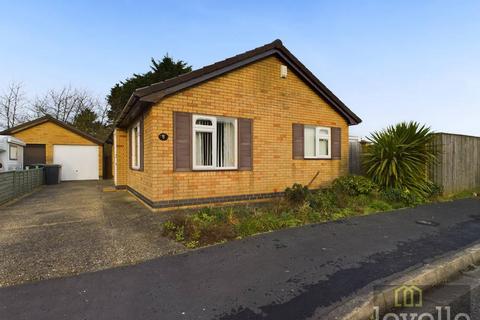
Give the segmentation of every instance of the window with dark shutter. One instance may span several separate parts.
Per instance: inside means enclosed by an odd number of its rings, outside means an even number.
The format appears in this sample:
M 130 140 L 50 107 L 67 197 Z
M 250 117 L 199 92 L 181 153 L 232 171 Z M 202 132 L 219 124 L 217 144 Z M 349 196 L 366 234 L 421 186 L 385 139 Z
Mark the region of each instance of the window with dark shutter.
M 337 128 L 333 127 L 331 128 L 332 150 L 332 159 L 337 160 L 341 159 L 341 128 Z
M 253 147 L 252 143 L 253 137 L 253 123 L 252 119 L 238 118 L 238 139 L 239 143 L 238 150 L 238 170 L 252 170 L 253 166 Z
M 191 141 L 192 135 L 192 116 L 190 113 L 178 112 L 174 112 L 174 151 L 174 171 L 190 171 L 192 164 L 192 159 L 191 155 L 192 151 L 192 145 Z
M 331 159 L 331 128 L 327 127 L 320 127 L 304 125 L 304 159 Z
M 193 151 L 192 155 L 193 161 L 193 170 L 226 170 L 237 169 L 237 119 L 233 118 L 199 115 L 193 115 L 193 139 L 192 143 L 193 147 Z
M 304 125 L 302 124 L 293 124 L 292 129 L 292 155 L 293 159 L 303 159 L 304 157 Z

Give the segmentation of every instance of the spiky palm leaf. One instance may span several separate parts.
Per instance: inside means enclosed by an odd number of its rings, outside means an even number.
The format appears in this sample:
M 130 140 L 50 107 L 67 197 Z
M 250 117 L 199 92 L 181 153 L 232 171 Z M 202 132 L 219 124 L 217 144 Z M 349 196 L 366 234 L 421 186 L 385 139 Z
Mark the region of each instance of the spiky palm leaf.
M 387 128 L 381 131 L 372 133 L 368 140 L 372 143 L 368 147 L 363 159 L 367 175 L 375 182 L 384 188 L 395 188 L 409 191 L 420 196 L 425 196 L 430 192 L 431 183 L 428 178 L 426 171 L 427 166 L 434 162 L 437 157 L 431 147 L 431 143 L 433 138 L 433 133 L 430 128 L 415 122 L 403 122 Z

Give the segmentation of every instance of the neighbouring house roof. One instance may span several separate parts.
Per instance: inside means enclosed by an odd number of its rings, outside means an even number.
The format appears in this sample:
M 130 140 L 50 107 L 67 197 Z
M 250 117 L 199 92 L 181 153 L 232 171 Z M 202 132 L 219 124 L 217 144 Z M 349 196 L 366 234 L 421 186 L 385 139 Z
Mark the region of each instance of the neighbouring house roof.
M 103 141 L 67 123 L 57 119 L 49 115 L 44 116 L 31 121 L 26 122 L 11 128 L 0 132 L 0 134 L 5 135 L 9 135 L 17 133 L 47 122 L 51 122 L 64 128 L 80 136 L 97 144 L 103 145 Z
M 333 108 L 346 119 L 349 125 L 359 124 L 362 120 L 352 111 L 337 97 L 283 45 L 281 41 L 277 39 L 271 43 L 204 67 L 182 75 L 135 90 L 128 101 L 115 123 L 115 126 L 122 127 L 128 126 L 138 115 L 143 109 L 152 105 L 167 96 L 179 91 L 206 81 L 223 74 L 260 60 L 270 56 L 276 56 L 283 60 L 288 66 L 293 71 L 302 79 Z

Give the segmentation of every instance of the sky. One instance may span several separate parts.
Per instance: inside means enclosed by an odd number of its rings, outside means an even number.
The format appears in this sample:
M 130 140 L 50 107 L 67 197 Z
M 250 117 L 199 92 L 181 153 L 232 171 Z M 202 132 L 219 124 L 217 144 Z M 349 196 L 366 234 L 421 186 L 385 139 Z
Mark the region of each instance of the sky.
M 68 86 L 84 89 L 99 97 L 104 97 L 115 83 L 134 74 L 148 71 L 150 57 L 161 58 L 167 53 L 174 58 L 186 61 L 195 69 L 270 42 L 277 38 L 353 111 L 363 119 L 363 124 L 351 127 L 350 134 L 363 137 L 374 131 L 399 122 L 413 120 L 426 124 L 436 131 L 480 136 L 480 13 L 480 1 L 401 0 L 395 1 L 281 1 L 86 1 L 0 1 L 0 91 L 5 90 L 10 81 L 22 82 L 28 96 L 32 98 L 50 89 Z

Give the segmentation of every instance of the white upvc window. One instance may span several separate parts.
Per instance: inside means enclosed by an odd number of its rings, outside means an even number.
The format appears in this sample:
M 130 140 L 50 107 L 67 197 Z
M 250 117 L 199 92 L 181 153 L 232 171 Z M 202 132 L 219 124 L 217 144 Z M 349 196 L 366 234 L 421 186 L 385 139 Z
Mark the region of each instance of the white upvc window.
M 304 126 L 304 157 L 312 159 L 331 159 L 331 129 L 327 127 Z
M 14 145 L 9 145 L 9 159 L 12 160 L 18 160 L 18 147 Z
M 138 122 L 134 124 L 134 125 L 130 130 L 131 148 L 130 153 L 131 151 L 131 165 L 132 169 L 140 169 L 140 141 L 141 143 L 140 134 L 140 122 Z
M 193 123 L 192 125 L 193 165 L 193 170 L 220 170 L 237 169 L 237 119 L 231 118 L 209 116 L 197 115 L 193 115 L 192 119 Z

